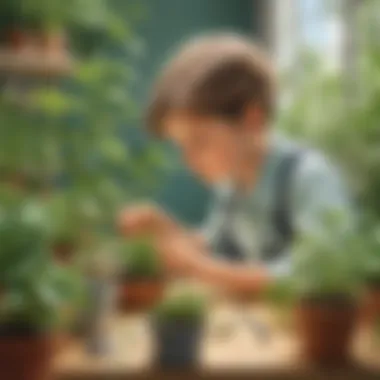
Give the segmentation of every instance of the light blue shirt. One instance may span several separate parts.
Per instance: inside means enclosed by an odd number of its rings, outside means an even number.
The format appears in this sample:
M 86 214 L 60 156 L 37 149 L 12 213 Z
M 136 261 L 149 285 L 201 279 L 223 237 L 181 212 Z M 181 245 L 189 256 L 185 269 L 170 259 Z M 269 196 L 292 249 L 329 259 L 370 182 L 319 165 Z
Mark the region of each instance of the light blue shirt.
M 290 272 L 291 267 L 290 252 L 282 252 L 277 259 L 268 262 L 263 260 L 262 252 L 269 239 L 273 238 L 277 232 L 273 222 L 273 212 L 276 202 L 279 166 L 290 153 L 299 150 L 298 146 L 282 136 L 273 136 L 265 162 L 260 171 L 259 177 L 254 188 L 249 195 L 241 199 L 233 211 L 233 217 L 226 209 L 233 192 L 228 186 L 215 188 L 215 197 L 212 208 L 204 228 L 204 233 L 211 246 L 215 246 L 223 231 L 226 218 L 230 218 L 229 224 L 230 232 L 234 239 L 239 245 L 246 258 L 246 263 L 258 263 L 265 264 L 274 275 L 284 275 Z M 345 216 L 348 223 L 352 223 L 352 209 L 347 189 L 335 167 L 319 152 L 309 149 L 303 149 L 301 156 L 293 170 L 289 189 L 289 214 L 296 237 L 303 233 L 317 232 L 322 233 L 325 226 L 322 221 L 322 215 L 331 210 Z

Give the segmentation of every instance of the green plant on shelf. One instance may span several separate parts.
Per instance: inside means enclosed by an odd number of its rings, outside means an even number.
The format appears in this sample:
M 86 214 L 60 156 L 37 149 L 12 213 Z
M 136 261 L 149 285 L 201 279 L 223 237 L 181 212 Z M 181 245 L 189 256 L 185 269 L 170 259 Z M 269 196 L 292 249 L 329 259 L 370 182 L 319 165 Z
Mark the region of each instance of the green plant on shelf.
M 294 244 L 292 251 L 292 268 L 289 275 L 279 279 L 269 286 L 265 295 L 266 301 L 279 308 L 286 309 L 291 307 L 299 300 L 305 298 L 327 299 L 331 297 L 346 298 L 355 297 L 361 285 L 363 278 L 361 248 L 362 240 L 358 233 L 349 228 L 346 220 L 339 212 L 331 212 L 321 215 L 325 227 L 319 231 L 313 231 L 300 237 Z
M 361 241 L 361 250 L 363 254 L 363 277 L 366 282 L 371 285 L 380 285 L 380 232 L 379 227 L 375 226 L 368 226 L 362 234 Z
M 163 269 L 159 258 L 152 243 L 151 243 L 149 239 L 137 239 L 126 243 L 122 243 L 119 251 L 120 253 L 120 257 L 123 267 L 123 275 L 128 279 L 153 279 L 160 278 L 163 274 Z
M 85 198 L 87 199 L 77 198 L 75 193 L 65 192 L 56 192 L 45 203 L 50 214 L 51 222 L 51 238 L 54 243 L 60 244 L 61 243 L 81 247 L 81 239 L 85 234 L 87 229 L 96 229 L 101 223 L 101 213 L 96 202 L 91 202 L 91 197 Z
M 43 210 L 34 205 L 29 205 L 22 201 L 18 207 L 6 210 L 2 209 L 0 224 L 0 256 L 1 270 L 0 277 L 1 291 L 0 314 L 0 328 L 19 328 L 23 326 L 37 331 L 48 330 L 62 324 L 69 324 L 83 298 L 81 278 L 75 270 L 55 265 L 52 260 L 49 250 L 49 235 L 48 224 L 42 216 Z
M 378 169 L 380 162 L 380 157 L 378 148 L 380 143 L 380 135 L 378 126 L 380 90 L 377 79 L 380 73 L 380 53 L 379 38 L 380 32 L 376 16 L 379 10 L 379 1 L 367 1 L 361 5 L 361 43 L 359 62 L 354 79 L 356 86 L 354 90 L 349 90 L 353 76 L 346 74 L 345 70 L 333 70 L 325 65 L 325 60 L 315 54 L 307 54 L 302 59 L 303 75 L 296 73 L 298 81 L 294 81 L 294 77 L 290 75 L 289 82 L 292 87 L 292 101 L 291 106 L 286 108 L 279 119 L 279 125 L 283 130 L 292 135 L 322 149 L 341 166 L 351 190 L 358 199 L 361 208 L 367 214 L 371 214 L 378 221 L 380 217 L 380 203 L 378 195 L 380 190 L 380 177 Z
M 163 300 L 155 309 L 153 313 L 155 317 L 158 321 L 189 322 L 201 322 L 206 314 L 207 302 L 207 298 L 203 295 L 189 289 L 185 289 L 171 294 L 167 294 Z
M 357 235 L 349 225 L 344 217 L 340 213 L 330 212 L 322 216 L 324 227 L 320 234 L 315 231 L 303 236 L 296 244 L 294 251 L 294 266 L 295 278 L 294 285 L 297 292 L 300 296 L 311 296 L 322 297 L 331 295 L 336 296 L 352 296 L 356 293 L 361 282 L 362 272 L 360 266 L 361 259 L 360 255 L 360 240 Z
M 133 29 L 140 16 L 138 2 L 132 1 L 127 2 L 91 0 L 59 1 L 29 0 L 16 10 L 35 15 L 45 24 L 62 23 L 69 33 L 77 36 L 71 40 L 74 53 L 78 59 L 72 76 L 59 84 L 36 80 L 27 90 L 29 100 L 26 108 L 15 104 L 4 93 L 0 93 L 0 166 L 2 177 L 18 184 L 27 197 L 32 191 L 39 192 L 43 189 L 54 193 L 57 178 L 64 183 L 63 189 L 69 193 L 67 202 L 73 202 L 69 209 L 100 209 L 103 225 L 112 225 L 114 216 L 122 203 L 151 190 L 155 183 L 155 171 L 165 160 L 160 148 L 152 142 L 146 142 L 142 148 L 136 149 L 126 135 L 141 134 L 134 126 L 137 122 L 137 106 L 131 89 L 136 80 L 135 69 L 138 50 L 135 45 L 142 45 Z M 62 218 L 66 221 L 57 227 L 58 235 L 71 238 L 79 229 L 72 227 L 78 224 L 77 214 L 70 211 Z M 16 2 L 7 2 L 8 5 L 17 6 Z M 59 21 L 60 17 L 69 19 Z M 119 52 L 114 55 L 110 50 Z M 100 35 L 105 36 L 104 42 Z

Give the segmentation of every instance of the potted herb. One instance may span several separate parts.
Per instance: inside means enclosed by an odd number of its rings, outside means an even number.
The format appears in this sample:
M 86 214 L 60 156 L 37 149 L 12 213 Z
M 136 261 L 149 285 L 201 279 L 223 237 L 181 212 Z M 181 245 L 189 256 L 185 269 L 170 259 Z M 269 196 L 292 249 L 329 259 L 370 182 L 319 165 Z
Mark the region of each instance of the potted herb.
M 360 267 L 358 263 L 357 239 L 352 235 L 343 232 L 343 221 L 339 216 L 330 215 L 323 219 L 326 226 L 322 234 L 315 233 L 305 236 L 298 243 L 295 248 L 293 282 L 292 286 L 296 297 L 296 326 L 299 331 L 303 354 L 305 358 L 314 364 L 322 366 L 340 366 L 349 362 L 350 344 L 357 318 L 358 312 L 357 292 L 360 280 Z
M 24 27 L 19 24 L 23 21 L 20 12 L 21 8 L 21 4 L 17 1 L 13 0 L 3 0 L 0 6 L 0 21 L 1 25 L 0 25 L 2 41 L 2 45 L 4 45 L 9 48 L 13 51 L 19 51 L 30 45 L 30 37 Z
M 195 367 L 197 364 L 201 340 L 204 326 L 206 306 L 205 298 L 201 295 L 188 290 L 182 291 L 167 295 L 155 309 L 152 318 L 152 325 L 155 347 L 155 363 L 159 368 L 168 369 L 187 369 Z
M 74 302 L 79 294 L 79 278 L 67 268 L 58 267 L 52 262 L 48 249 L 48 235 L 45 224 L 36 208 L 25 205 L 19 209 L 14 209 L 3 212 L 0 222 L 0 279 L 1 289 L 0 312 L 0 372 L 6 379 L 37 380 L 45 378 L 49 372 L 52 358 L 57 348 L 57 339 L 60 335 L 58 327 L 69 322 L 75 311 Z
M 128 242 L 123 244 L 120 249 L 121 256 L 123 263 L 123 270 L 121 274 L 119 290 L 119 305 L 122 310 L 144 310 L 150 308 L 161 299 L 164 289 L 164 284 L 163 269 L 160 262 L 159 257 L 155 251 L 153 244 L 147 239 L 142 239 Z
M 380 230 L 376 228 L 370 228 L 369 230 L 362 239 L 362 248 L 365 252 L 366 257 L 364 261 L 364 279 L 365 283 L 364 302 L 364 322 L 371 324 L 375 322 L 377 318 L 380 318 Z
M 42 50 L 42 52 L 50 54 L 59 54 L 66 53 L 66 36 L 64 32 L 64 29 L 72 17 L 71 13 L 75 6 L 76 1 L 68 3 L 55 0 L 46 2 L 45 0 L 35 0 L 33 1 L 26 1 L 21 9 L 20 16 L 25 27 L 35 36 L 36 46 Z
M 96 202 L 91 199 L 84 197 L 74 192 L 67 191 L 55 194 L 45 202 L 49 212 L 51 221 L 51 242 L 54 255 L 58 262 L 65 263 L 71 262 L 76 252 L 87 247 L 93 238 L 89 231 L 95 231 L 101 222 L 102 218 L 101 212 Z

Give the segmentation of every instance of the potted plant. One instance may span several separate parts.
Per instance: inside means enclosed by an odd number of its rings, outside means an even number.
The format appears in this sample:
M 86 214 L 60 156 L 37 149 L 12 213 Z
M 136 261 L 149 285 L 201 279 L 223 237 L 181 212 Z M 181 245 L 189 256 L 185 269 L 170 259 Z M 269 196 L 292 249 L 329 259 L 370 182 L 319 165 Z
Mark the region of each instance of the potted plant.
M 187 369 L 196 367 L 199 358 L 200 346 L 205 320 L 206 308 L 206 302 L 205 297 L 190 290 L 180 290 L 166 296 L 156 307 L 152 315 L 152 327 L 154 339 L 155 351 L 155 357 L 154 362 L 157 367 L 164 369 Z
M 343 219 L 338 215 L 328 214 L 324 219 L 325 227 L 321 233 L 314 232 L 308 236 L 303 236 L 295 246 L 294 255 L 293 291 L 296 297 L 296 327 L 299 331 L 303 356 L 312 363 L 321 366 L 340 366 L 348 363 L 350 358 L 350 344 L 358 314 L 358 308 L 357 293 L 360 282 L 360 268 L 358 259 L 357 238 L 352 233 L 344 232 Z
M 82 196 L 74 191 L 62 191 L 59 193 L 54 194 L 44 201 L 49 212 L 51 223 L 51 243 L 54 256 L 58 262 L 65 263 L 71 262 L 74 257 L 75 253 L 86 248 L 89 244 L 91 237 L 89 231 L 94 230 L 101 221 L 102 217 L 101 212 L 96 202 Z
M 20 15 L 21 5 L 17 1 L 9 0 L 3 0 L 0 6 L 0 25 L 2 41 L 2 45 L 14 51 L 18 52 L 22 50 L 30 45 L 30 36 L 22 25 L 20 25 L 21 19 Z
M 47 207 L 50 214 L 52 223 L 51 230 L 51 241 L 52 251 L 56 260 L 62 263 L 66 263 L 70 261 L 75 251 L 78 247 L 79 242 L 80 228 L 78 224 L 78 220 L 73 212 L 73 208 L 68 199 L 64 194 L 55 194 L 53 197 L 47 200 Z
M 147 239 L 137 239 L 139 240 L 130 241 L 121 245 L 120 251 L 123 264 L 123 269 L 121 274 L 119 290 L 119 305 L 121 309 L 125 311 L 130 310 L 145 310 L 152 307 L 161 299 L 165 286 L 162 267 L 158 256 L 151 242 Z
M 74 301 L 79 294 L 78 279 L 70 269 L 58 267 L 52 262 L 48 249 L 48 234 L 46 230 L 46 224 L 35 206 L 20 204 L 23 206 L 16 209 L 12 207 L 6 212 L 2 208 L 2 216 L 0 222 L 0 281 L 1 287 L 0 310 L 0 372 L 6 379 L 37 380 L 45 378 L 49 373 L 51 361 L 57 348 L 59 333 L 58 327 L 62 324 L 68 323 L 74 313 Z
M 362 239 L 362 248 L 365 254 L 364 267 L 364 273 L 363 275 L 365 284 L 364 299 L 363 322 L 371 324 L 375 324 L 377 319 L 380 318 L 380 230 L 376 228 L 369 228 Z

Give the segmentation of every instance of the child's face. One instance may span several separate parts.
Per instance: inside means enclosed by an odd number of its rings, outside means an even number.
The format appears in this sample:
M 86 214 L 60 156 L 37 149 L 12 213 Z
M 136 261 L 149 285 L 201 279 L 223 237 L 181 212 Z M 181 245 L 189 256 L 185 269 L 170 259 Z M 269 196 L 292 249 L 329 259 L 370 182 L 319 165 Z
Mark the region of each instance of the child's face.
M 247 134 L 244 128 L 240 126 L 226 125 L 223 121 L 212 118 L 191 116 L 178 113 L 169 115 L 165 122 L 165 135 L 179 147 L 183 155 L 185 161 L 191 170 L 206 182 L 210 184 L 215 184 L 232 177 L 236 171 L 237 167 L 241 161 L 244 150 L 244 146 L 247 141 Z

